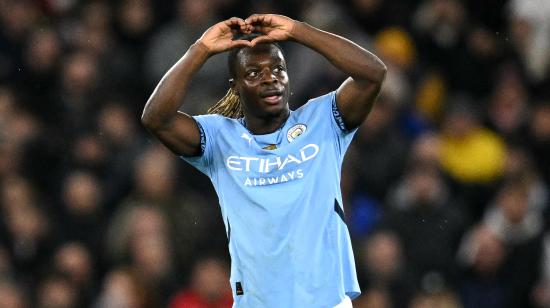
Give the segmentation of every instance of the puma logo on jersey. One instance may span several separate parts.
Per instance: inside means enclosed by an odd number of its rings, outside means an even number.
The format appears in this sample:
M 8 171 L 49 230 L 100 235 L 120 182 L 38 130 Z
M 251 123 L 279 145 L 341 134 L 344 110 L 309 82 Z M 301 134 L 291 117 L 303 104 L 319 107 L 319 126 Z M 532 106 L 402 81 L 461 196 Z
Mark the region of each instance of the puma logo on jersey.
M 242 138 L 248 141 L 248 145 L 251 145 L 252 137 L 245 133 L 244 132 L 241 136 L 241 138 Z

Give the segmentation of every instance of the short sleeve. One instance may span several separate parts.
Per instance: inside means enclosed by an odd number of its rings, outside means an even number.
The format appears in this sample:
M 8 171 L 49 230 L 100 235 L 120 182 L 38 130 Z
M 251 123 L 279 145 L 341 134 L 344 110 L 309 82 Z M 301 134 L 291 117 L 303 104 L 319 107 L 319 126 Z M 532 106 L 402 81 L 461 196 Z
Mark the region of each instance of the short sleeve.
M 200 134 L 200 141 L 201 153 L 197 156 L 179 156 L 184 160 L 205 174 L 209 175 L 210 166 L 212 165 L 213 155 L 213 151 L 216 133 L 218 131 L 220 123 L 219 119 L 220 115 L 200 115 L 192 117 L 196 121 Z
M 336 140 L 337 145 L 341 154 L 344 155 L 358 129 L 356 128 L 350 130 L 346 128 L 345 124 L 337 105 L 336 100 L 336 91 L 333 91 L 327 94 L 311 100 L 308 104 L 310 104 L 316 109 L 315 114 L 324 115 L 320 118 L 326 123 L 325 125 L 329 126 Z

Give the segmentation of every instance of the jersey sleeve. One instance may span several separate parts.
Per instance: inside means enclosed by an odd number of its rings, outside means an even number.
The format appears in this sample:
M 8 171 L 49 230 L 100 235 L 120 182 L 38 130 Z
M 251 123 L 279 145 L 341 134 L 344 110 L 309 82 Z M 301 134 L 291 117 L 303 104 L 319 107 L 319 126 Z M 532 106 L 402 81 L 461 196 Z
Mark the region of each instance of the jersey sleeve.
M 309 103 L 315 110 L 319 117 L 332 132 L 341 155 L 344 155 L 352 140 L 358 128 L 351 129 L 347 129 L 336 102 L 336 91 L 333 91 L 325 95 L 313 99 Z
M 205 174 L 209 175 L 213 159 L 213 152 L 215 141 L 216 132 L 219 130 L 220 123 L 218 115 L 200 115 L 192 117 L 196 121 L 200 134 L 200 141 L 201 153 L 196 156 L 179 156 L 184 160 Z

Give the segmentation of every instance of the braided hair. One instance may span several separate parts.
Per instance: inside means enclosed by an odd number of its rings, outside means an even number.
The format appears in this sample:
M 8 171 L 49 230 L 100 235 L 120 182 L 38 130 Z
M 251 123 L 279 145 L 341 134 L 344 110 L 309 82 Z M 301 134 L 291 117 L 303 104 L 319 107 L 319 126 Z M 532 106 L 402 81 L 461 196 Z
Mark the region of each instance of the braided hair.
M 236 92 L 233 88 L 229 88 L 229 89 L 223 98 L 221 99 L 214 105 L 208 109 L 208 114 L 219 114 L 226 117 L 235 119 L 243 117 L 243 112 L 241 104 L 239 97 Z
M 209 108 L 207 112 L 210 114 L 218 114 L 230 118 L 238 119 L 244 116 L 242 105 L 238 93 L 234 89 L 230 87 L 224 97 L 219 100 L 216 104 Z M 228 58 L 228 66 L 230 77 L 235 79 L 236 75 L 236 67 L 238 63 L 238 52 L 245 47 L 235 47 L 229 51 Z M 243 39 L 251 41 L 253 39 L 261 35 L 260 33 L 252 33 L 250 34 L 241 34 L 234 37 L 234 39 Z M 282 52 L 284 51 L 279 44 L 273 42 L 269 44 L 275 45 Z

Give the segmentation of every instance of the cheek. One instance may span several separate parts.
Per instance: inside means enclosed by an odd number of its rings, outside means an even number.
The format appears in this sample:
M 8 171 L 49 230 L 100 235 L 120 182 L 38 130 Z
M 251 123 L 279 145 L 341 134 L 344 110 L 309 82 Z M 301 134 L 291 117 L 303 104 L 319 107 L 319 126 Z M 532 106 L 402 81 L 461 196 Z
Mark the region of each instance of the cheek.
M 256 87 L 251 83 L 247 83 L 240 88 L 239 91 L 241 97 L 246 100 L 256 96 L 257 90 L 256 92 Z
M 283 74 L 282 75 L 279 80 L 280 80 L 280 82 L 284 84 L 288 84 L 289 82 L 288 74 L 286 72 Z

